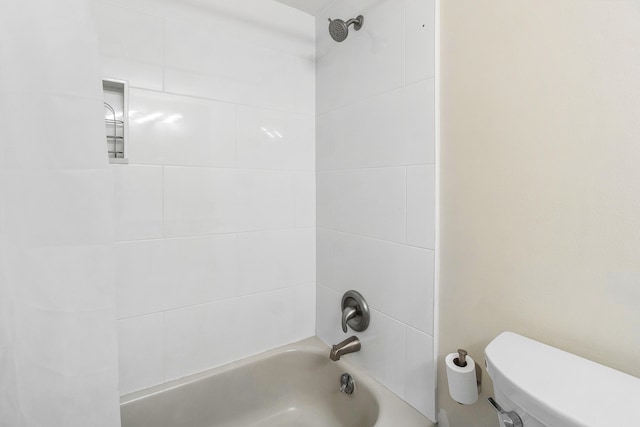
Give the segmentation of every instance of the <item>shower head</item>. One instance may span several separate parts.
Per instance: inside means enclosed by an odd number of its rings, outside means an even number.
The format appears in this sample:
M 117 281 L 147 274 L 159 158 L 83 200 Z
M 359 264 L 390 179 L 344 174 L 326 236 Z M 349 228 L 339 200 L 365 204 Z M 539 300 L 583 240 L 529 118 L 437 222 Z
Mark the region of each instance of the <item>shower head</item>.
M 359 31 L 362 27 L 364 18 L 361 14 L 357 18 L 348 20 L 346 22 L 341 19 L 329 19 L 329 32 L 331 37 L 337 42 L 342 42 L 347 38 L 349 29 L 348 31 L 349 26 L 353 24 L 354 30 Z

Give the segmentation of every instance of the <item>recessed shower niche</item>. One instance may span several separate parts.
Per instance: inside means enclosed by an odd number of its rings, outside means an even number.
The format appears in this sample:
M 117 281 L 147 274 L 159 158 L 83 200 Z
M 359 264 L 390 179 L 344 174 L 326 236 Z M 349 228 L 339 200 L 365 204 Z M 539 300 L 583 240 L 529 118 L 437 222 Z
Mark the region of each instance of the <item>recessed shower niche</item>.
M 126 81 L 110 79 L 103 79 L 104 108 L 104 115 L 108 156 L 111 163 L 127 163 L 126 147 L 128 132 L 128 84 Z

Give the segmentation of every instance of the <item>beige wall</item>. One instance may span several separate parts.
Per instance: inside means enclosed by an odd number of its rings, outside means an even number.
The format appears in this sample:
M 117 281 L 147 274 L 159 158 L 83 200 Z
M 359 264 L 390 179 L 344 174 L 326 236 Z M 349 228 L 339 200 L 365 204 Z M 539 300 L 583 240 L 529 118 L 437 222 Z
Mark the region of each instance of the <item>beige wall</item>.
M 500 332 L 509 329 L 640 377 L 640 347 L 640 1 L 511 0 L 442 0 L 441 13 L 442 44 L 441 199 L 440 357 L 463 345 L 481 362 L 486 344 Z M 483 400 L 466 408 L 451 402 L 440 359 L 439 401 L 453 427 L 496 426 L 496 420 L 484 400 L 493 391 L 485 371 Z

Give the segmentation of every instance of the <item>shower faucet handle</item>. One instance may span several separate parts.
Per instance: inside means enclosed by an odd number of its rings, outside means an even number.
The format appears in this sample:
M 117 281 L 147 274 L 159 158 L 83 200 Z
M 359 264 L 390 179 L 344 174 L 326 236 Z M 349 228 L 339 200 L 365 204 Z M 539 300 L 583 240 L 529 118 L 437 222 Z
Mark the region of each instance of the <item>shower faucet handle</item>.
M 343 309 L 342 318 L 342 329 L 345 334 L 348 331 L 347 326 L 349 321 L 354 318 L 358 315 L 358 311 L 355 308 L 351 307 L 347 307 Z
M 362 295 L 358 292 L 354 290 L 350 290 L 343 295 L 341 303 L 342 319 L 342 328 L 343 332 L 347 333 L 347 325 L 357 332 L 361 332 L 367 329 L 370 321 L 370 313 L 368 304 Z

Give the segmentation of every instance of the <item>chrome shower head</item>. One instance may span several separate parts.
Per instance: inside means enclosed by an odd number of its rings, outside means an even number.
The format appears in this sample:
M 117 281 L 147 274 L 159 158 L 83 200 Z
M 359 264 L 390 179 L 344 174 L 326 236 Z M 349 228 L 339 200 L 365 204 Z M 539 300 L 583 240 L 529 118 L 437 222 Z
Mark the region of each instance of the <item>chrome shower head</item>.
M 349 30 L 348 29 L 350 25 L 353 25 L 355 31 L 359 31 L 362 27 L 364 18 L 361 14 L 357 18 L 348 20 L 346 22 L 341 19 L 329 19 L 329 32 L 331 37 L 337 42 L 342 42 L 347 38 Z

